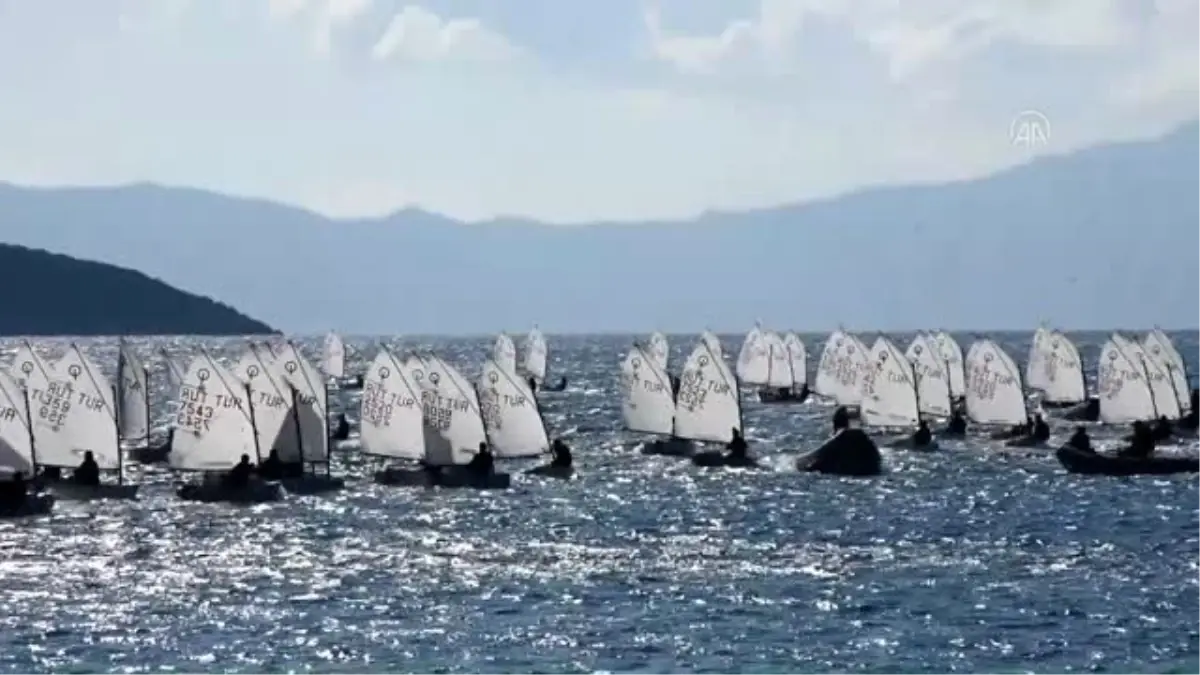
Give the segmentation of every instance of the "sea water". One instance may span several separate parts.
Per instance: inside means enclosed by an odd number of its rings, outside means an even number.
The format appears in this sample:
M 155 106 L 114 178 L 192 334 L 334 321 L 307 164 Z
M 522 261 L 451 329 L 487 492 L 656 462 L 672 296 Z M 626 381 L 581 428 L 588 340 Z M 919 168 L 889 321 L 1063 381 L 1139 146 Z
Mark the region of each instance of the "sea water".
M 368 479 L 376 465 L 347 443 L 335 453 L 334 472 L 349 478 L 344 492 L 250 507 L 180 502 L 167 470 L 129 465 L 129 479 L 143 484 L 140 502 L 58 503 L 52 516 L 0 522 L 0 670 L 11 672 L 594 672 L 1029 671 L 1198 672 L 1198 493 L 1196 476 L 1116 478 L 1067 475 L 1049 452 L 999 453 L 996 443 L 942 441 L 942 452 L 885 452 L 887 476 L 856 480 L 795 473 L 789 458 L 827 434 L 830 407 L 745 404 L 746 436 L 774 471 L 700 470 L 681 460 L 639 455 L 636 436 L 621 430 L 616 368 L 632 337 L 550 337 L 550 381 L 568 375 L 570 390 L 541 396 L 549 429 L 571 441 L 581 476 L 568 482 L 519 475 L 506 493 L 385 488 Z M 153 370 L 154 416 L 162 425 L 169 411 L 158 346 L 182 355 L 202 345 L 236 361 L 238 340 L 136 341 Z M 399 343 L 397 348 L 430 346 L 473 378 L 491 340 L 427 339 Z M 102 368 L 115 368 L 115 340 L 81 341 Z M 372 340 L 349 340 L 352 372 L 373 356 Z M 1091 372 L 1104 335 L 1077 336 Z M 1021 362 L 1027 350 L 1028 335 L 1001 336 L 1006 349 Z M 1188 359 L 1196 357 L 1196 334 L 1173 335 Z M 674 363 L 680 362 L 696 337 L 673 338 Z M 356 393 L 331 396 L 356 418 Z M 814 365 L 823 336 L 805 336 Z M 1115 432 L 1097 432 L 1099 446 L 1117 444 Z M 1070 426 L 1054 422 L 1055 440 L 1064 439 Z M 725 337 L 726 350 L 736 354 L 738 337 Z M 305 343 L 314 358 L 319 338 Z

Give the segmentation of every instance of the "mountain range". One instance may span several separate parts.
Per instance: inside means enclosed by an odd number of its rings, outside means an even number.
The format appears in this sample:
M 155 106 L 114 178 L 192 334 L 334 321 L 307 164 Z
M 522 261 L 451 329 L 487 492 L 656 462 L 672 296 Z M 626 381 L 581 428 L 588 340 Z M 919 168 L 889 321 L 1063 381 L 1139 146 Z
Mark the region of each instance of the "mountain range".
M 469 224 L 411 208 L 377 219 L 334 219 L 288 205 L 191 189 L 142 184 L 114 187 L 29 188 L 0 183 L 0 240 L 134 268 L 186 290 L 219 299 L 294 334 L 335 328 L 350 333 L 475 333 L 524 330 L 535 322 L 548 332 L 745 330 L 757 319 L 780 329 L 824 330 L 840 324 L 856 330 L 934 327 L 973 329 L 1030 327 L 1043 320 L 1064 328 L 1193 327 L 1199 323 L 1200 233 L 1200 126 L 1192 123 L 1158 139 L 1099 146 L 1060 156 L 1043 157 L 985 178 L 944 184 L 869 188 L 832 199 L 738 213 L 709 213 L 687 221 L 556 225 L 511 218 Z

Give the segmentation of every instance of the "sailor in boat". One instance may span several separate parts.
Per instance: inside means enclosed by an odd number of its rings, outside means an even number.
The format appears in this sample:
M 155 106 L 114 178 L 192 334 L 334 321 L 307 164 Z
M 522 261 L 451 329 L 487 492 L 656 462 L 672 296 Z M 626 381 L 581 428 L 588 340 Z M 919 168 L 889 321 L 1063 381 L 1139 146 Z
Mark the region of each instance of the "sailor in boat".
M 748 455 L 748 445 L 741 433 L 736 427 L 732 429 L 732 437 L 726 446 L 727 454 L 725 458 L 726 465 L 739 466 L 754 463 Z
M 568 468 L 572 467 L 573 459 L 569 446 L 560 438 L 556 438 L 551 445 L 551 453 L 552 457 L 550 466 L 558 468 Z
M 222 485 L 227 488 L 236 489 L 244 488 L 249 485 L 251 479 L 254 472 L 254 467 L 250 464 L 250 460 L 248 454 L 243 454 L 236 465 L 222 477 Z
M 73 472 L 72 477 L 72 481 L 78 485 L 89 486 L 100 486 L 100 469 L 94 457 L 93 452 L 89 450 L 85 452 L 83 461 Z
M 1200 407 L 1200 389 L 1192 389 L 1190 396 L 1190 409 L 1187 415 L 1179 421 L 1178 426 L 1183 429 L 1192 430 L 1196 430 L 1200 421 L 1200 410 L 1197 409 Z
M 668 376 L 672 390 L 673 397 L 677 398 L 678 396 L 681 385 L 681 378 L 675 375 L 668 374 Z
M 1170 422 L 1166 416 L 1160 416 L 1153 429 L 1153 438 L 1157 442 L 1167 441 L 1173 436 L 1174 430 Z
M 1031 435 L 1033 440 L 1040 443 L 1046 443 L 1050 438 L 1050 429 L 1048 425 L 1045 421 L 1041 413 L 1037 413 L 1034 417 L 1032 425 L 1032 431 Z
M 347 418 L 344 413 L 338 413 L 337 424 L 332 435 L 332 440 L 337 441 L 343 441 L 349 438 L 350 426 Z
M 1082 452 L 1091 453 L 1095 452 L 1091 444 L 1089 436 L 1083 426 L 1078 426 L 1072 435 L 1067 441 L 1066 445 L 1071 448 Z
M 466 466 L 467 470 L 482 476 L 491 476 L 494 472 L 494 457 L 486 442 L 480 442 L 478 451 Z
M 1155 443 L 1153 431 L 1148 425 L 1141 421 L 1135 421 L 1132 426 L 1133 432 L 1130 445 L 1118 452 L 1118 456 L 1125 458 L 1138 459 L 1146 459 L 1153 455 L 1155 448 Z
M 946 427 L 942 432 L 943 435 L 956 436 L 962 436 L 966 434 L 967 428 L 967 422 L 965 417 L 959 407 L 955 407 Z
M 933 440 L 933 436 L 926 421 L 922 419 L 918 422 L 918 427 L 911 437 L 912 444 L 914 448 L 922 448 L 931 444 Z
M 847 408 L 844 406 L 838 406 L 834 412 L 832 417 L 833 433 L 836 434 L 841 431 L 849 428 L 849 414 Z

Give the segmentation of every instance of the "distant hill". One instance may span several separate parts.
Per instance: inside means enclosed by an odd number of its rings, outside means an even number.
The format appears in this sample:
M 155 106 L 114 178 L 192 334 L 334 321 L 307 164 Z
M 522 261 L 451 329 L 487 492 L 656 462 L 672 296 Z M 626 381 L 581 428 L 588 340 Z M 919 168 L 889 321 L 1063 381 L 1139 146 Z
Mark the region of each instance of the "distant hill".
M 221 335 L 272 333 L 273 329 L 213 300 L 178 290 L 136 271 L 8 244 L 0 244 L 0 287 L 6 291 L 0 311 L 0 335 L 116 335 L 183 334 Z
M 468 224 L 413 209 L 376 219 L 334 220 L 294 207 L 194 190 L 142 184 L 111 188 L 22 188 L 0 184 L 0 239 L 142 269 L 173 284 L 230 301 L 292 332 L 319 332 L 333 327 L 352 332 L 422 333 L 518 331 L 537 321 L 547 331 L 743 330 L 759 317 L 770 326 L 823 331 L 840 323 L 858 329 L 1029 327 L 1043 319 L 1066 328 L 1122 326 L 1197 326 L 1200 303 L 1198 126 L 1192 123 L 1160 139 L 1108 145 L 1035 161 L 976 181 L 870 189 L 828 200 L 741 213 L 711 213 L 690 221 L 555 226 L 515 218 Z

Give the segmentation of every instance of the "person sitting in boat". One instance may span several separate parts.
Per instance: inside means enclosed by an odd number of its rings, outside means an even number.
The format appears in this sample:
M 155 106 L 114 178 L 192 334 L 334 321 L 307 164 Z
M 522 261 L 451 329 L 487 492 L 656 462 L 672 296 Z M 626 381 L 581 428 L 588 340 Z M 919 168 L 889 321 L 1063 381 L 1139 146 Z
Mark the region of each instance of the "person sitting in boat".
M 747 460 L 748 445 L 740 431 L 735 426 L 732 430 L 732 437 L 725 447 L 728 452 L 727 460 L 732 460 L 738 462 L 743 462 Z
M 277 449 L 272 448 L 269 453 L 267 458 L 260 463 L 256 469 L 257 474 L 264 479 L 269 480 L 277 480 L 283 477 L 285 468 L 283 463 L 280 459 Z
M 836 434 L 841 431 L 849 428 L 849 413 L 845 406 L 838 406 L 834 412 L 832 417 L 833 433 Z
M 533 376 L 529 376 L 526 381 L 529 388 L 532 393 L 537 393 L 538 389 L 538 385 L 537 380 Z
M 332 440 L 339 441 L 343 441 L 349 438 L 350 426 L 345 413 L 339 413 L 337 419 L 337 423 L 332 436 Z
M 1030 435 L 1032 439 L 1040 443 L 1048 442 L 1050 435 L 1050 429 L 1040 413 L 1037 413 L 1031 423 Z
M 1131 441 L 1129 446 L 1119 452 L 1119 456 L 1127 458 L 1142 459 L 1150 457 L 1154 453 L 1155 446 L 1152 429 L 1142 421 L 1135 421 L 1132 426 L 1133 432 Z
M 912 444 L 916 447 L 924 447 L 930 445 L 933 439 L 932 433 L 926 421 L 923 419 L 919 421 L 918 427 L 912 436 Z
M 76 484 L 88 486 L 96 486 L 100 485 L 100 469 L 94 457 L 93 452 L 89 450 L 85 452 L 83 460 L 79 466 L 73 472 L 72 479 Z
M 572 467 L 573 459 L 569 446 L 560 438 L 556 438 L 552 444 L 551 449 L 552 460 L 551 461 L 551 466 L 565 468 Z
M 965 434 L 967 430 L 967 421 L 960 408 L 955 407 L 949 420 L 947 426 L 943 432 L 943 434 L 960 436 Z
M 234 466 L 231 470 L 224 475 L 222 482 L 224 487 L 237 489 L 242 488 L 248 485 L 254 471 L 254 467 L 250 464 L 250 460 L 248 454 L 243 454 L 240 459 L 239 463 Z
M 1093 453 L 1094 451 L 1091 445 L 1089 436 L 1086 430 L 1083 426 L 1078 426 L 1067 442 L 1066 446 L 1082 452 Z
M 479 450 L 466 466 L 468 470 L 481 475 L 491 475 L 494 471 L 494 457 L 486 442 L 479 443 Z
M 1179 425 L 1181 428 L 1193 430 L 1197 429 L 1200 424 L 1200 389 L 1192 389 L 1190 396 L 1190 409 L 1187 415 L 1180 420 Z
M 1166 416 L 1160 416 L 1152 430 L 1153 439 L 1157 442 L 1161 442 L 1169 440 L 1173 434 L 1174 430 L 1170 422 Z
M 681 386 L 681 380 L 679 376 L 668 374 L 668 379 L 669 377 L 673 397 L 677 397 Z

